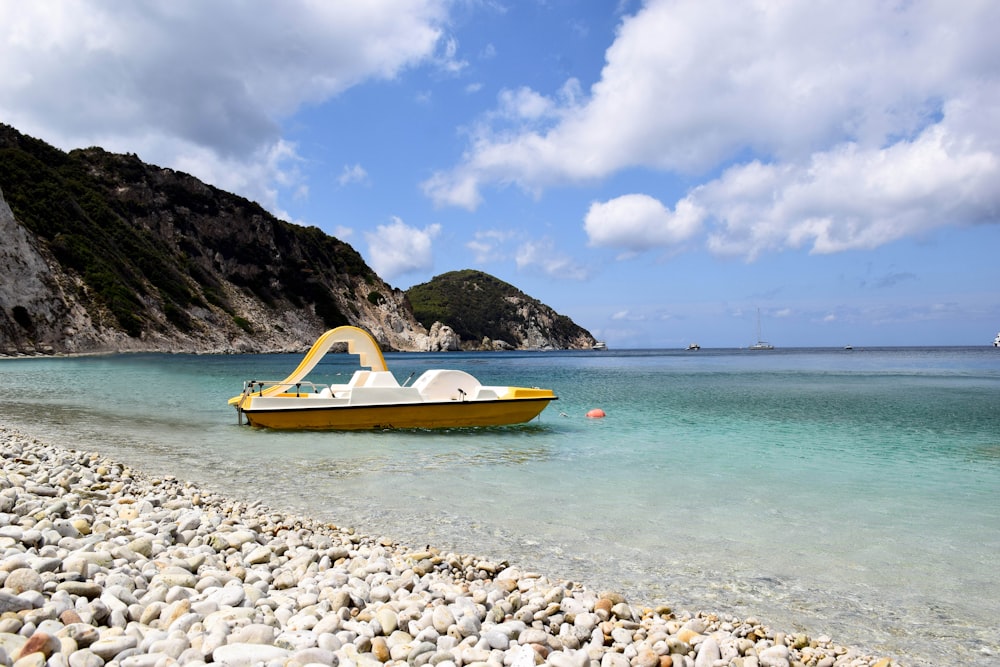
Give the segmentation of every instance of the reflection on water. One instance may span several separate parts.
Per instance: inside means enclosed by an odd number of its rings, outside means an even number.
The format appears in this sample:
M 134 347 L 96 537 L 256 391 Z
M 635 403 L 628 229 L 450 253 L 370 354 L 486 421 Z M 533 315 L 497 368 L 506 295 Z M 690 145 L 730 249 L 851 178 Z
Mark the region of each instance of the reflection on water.
M 986 461 L 1000 462 L 1000 442 L 976 446 L 971 449 L 971 461 L 981 460 Z
M 436 471 L 456 470 L 461 471 L 474 467 L 518 466 L 536 462 L 553 460 L 548 447 L 542 446 L 533 447 L 499 448 L 494 446 L 484 451 L 447 451 L 415 452 L 402 459 L 393 453 L 355 455 L 348 458 L 340 456 L 335 458 L 290 456 L 286 458 L 286 462 L 301 471 L 334 477 L 349 477 L 388 473 L 396 474 L 425 473 Z

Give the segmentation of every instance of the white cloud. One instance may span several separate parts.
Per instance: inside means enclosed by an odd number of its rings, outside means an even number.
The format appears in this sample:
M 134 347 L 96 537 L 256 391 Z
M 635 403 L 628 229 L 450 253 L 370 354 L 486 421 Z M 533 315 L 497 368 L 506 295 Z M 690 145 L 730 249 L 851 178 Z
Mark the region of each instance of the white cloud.
M 885 149 L 865 149 L 850 143 L 816 155 L 806 164 L 764 165 L 756 162 L 731 168 L 721 178 L 693 191 L 687 200 L 712 213 L 718 224 L 707 241 L 712 252 L 756 258 L 763 251 L 807 246 L 813 253 L 831 253 L 854 249 L 870 249 L 907 236 L 921 234 L 938 227 L 995 220 L 1000 206 L 1000 155 L 982 144 L 952 133 L 949 118 L 927 129 L 913 141 L 899 142 Z
M 482 264 L 495 262 L 513 258 L 519 270 L 535 271 L 556 279 L 585 280 L 591 275 L 589 269 L 575 260 L 567 253 L 559 249 L 551 238 L 547 238 L 525 240 L 525 234 L 518 231 L 493 229 L 475 232 L 474 239 L 466 243 L 465 247 L 474 253 L 475 263 Z
M 458 51 L 458 42 L 453 38 L 443 39 L 442 50 L 443 54 L 437 57 L 437 61 L 439 68 L 443 71 L 453 74 L 457 74 L 467 67 L 468 63 L 466 61 L 456 59 L 456 55 Z
M 470 163 L 449 172 L 441 171 L 435 173 L 422 184 L 423 192 L 439 206 L 454 206 L 475 210 L 482 201 L 481 187 L 488 182 L 503 184 L 515 183 L 527 191 L 537 193 L 541 187 L 562 180 L 552 168 L 552 162 L 557 159 L 563 166 L 587 169 L 587 157 L 574 151 L 574 144 L 550 144 L 529 128 L 553 128 L 565 123 L 577 109 L 582 95 L 579 82 L 571 78 L 559 89 L 554 97 L 546 97 L 526 87 L 502 91 L 498 97 L 498 107 L 469 130 L 473 147 L 468 154 Z M 557 155 L 552 151 L 568 151 L 573 154 Z M 507 137 L 509 141 L 498 141 L 498 137 Z
M 590 275 L 586 267 L 578 263 L 565 253 L 558 250 L 551 239 L 546 238 L 538 240 L 530 241 L 520 244 L 516 254 L 516 263 L 519 269 L 532 268 L 538 268 L 546 275 L 556 279 L 584 280 Z
M 401 219 L 394 217 L 389 225 L 379 225 L 374 232 L 365 232 L 369 253 L 369 261 L 374 271 L 386 281 L 413 271 L 429 270 L 433 265 L 432 241 L 440 232 L 440 224 L 432 224 L 420 229 L 406 225 Z
M 984 1 L 919 0 L 905 3 L 841 2 L 732 3 L 727 0 L 652 0 L 621 23 L 600 78 L 585 95 L 571 84 L 551 96 L 523 87 L 500 95 L 497 109 L 472 129 L 470 146 L 460 165 L 436 174 L 423 185 L 436 204 L 477 208 L 486 186 L 514 184 L 536 197 L 545 187 L 592 182 L 629 169 L 641 168 L 683 174 L 696 185 L 676 204 L 659 209 L 649 201 L 646 214 L 615 222 L 608 214 L 621 202 L 614 200 L 592 207 L 585 224 L 592 245 L 609 245 L 633 251 L 676 243 L 664 221 L 673 217 L 682 230 L 697 217 L 710 227 L 707 244 L 714 252 L 756 257 L 760 252 L 805 247 L 818 254 L 876 246 L 945 225 L 997 220 L 1000 198 L 1000 44 L 992 27 L 1000 24 L 1000 3 Z
M 483 48 L 479 54 L 479 58 L 482 60 L 493 60 L 497 54 L 495 44 L 489 43 Z
M 644 321 L 649 318 L 644 314 L 634 312 L 626 309 L 615 312 L 610 319 L 614 321 Z
M 487 230 L 475 232 L 473 241 L 466 242 L 465 246 L 474 253 L 475 261 L 480 264 L 502 260 L 507 257 L 506 245 L 516 236 L 512 230 Z
M 596 202 L 592 204 L 585 218 L 584 227 L 591 245 L 617 247 L 636 252 L 655 247 L 661 247 L 681 242 L 689 238 L 699 230 L 703 214 L 701 210 L 687 201 L 682 201 L 674 212 L 667 210 L 661 202 L 645 194 L 631 194 L 618 197 L 603 203 Z
M 551 115 L 555 107 L 554 101 L 539 94 L 527 87 L 523 87 L 516 91 L 505 90 L 501 92 L 499 96 L 500 111 L 505 117 L 526 120 L 537 120 Z
M 357 183 L 364 183 L 368 182 L 368 173 L 359 163 L 352 165 L 345 165 L 340 175 L 337 180 L 338 184 L 342 187 L 346 185 Z
M 251 11 L 239 0 L 221 0 L 209 3 L 139 1 L 121 4 L 102 0 L 80 0 L 55 4 L 0 2 L 0 21 L 5 33 L 0 49 L 5 75 L 0 78 L 0 118 L 22 131 L 65 149 L 97 145 L 113 151 L 138 153 L 147 162 L 180 169 L 269 205 L 275 202 L 275 188 L 288 174 L 265 156 L 291 146 L 281 140 L 279 121 L 304 106 L 325 100 L 371 78 L 392 78 L 405 69 L 427 61 L 454 69 L 452 43 L 442 43 L 448 3 L 444 0 L 375 0 L 359 3 L 317 3 L 304 0 L 255 5 Z

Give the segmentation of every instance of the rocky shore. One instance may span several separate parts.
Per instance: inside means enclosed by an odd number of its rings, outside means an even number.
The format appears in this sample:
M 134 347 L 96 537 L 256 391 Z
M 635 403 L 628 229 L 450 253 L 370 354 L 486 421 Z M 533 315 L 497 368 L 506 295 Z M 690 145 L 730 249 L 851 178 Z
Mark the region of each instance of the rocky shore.
M 616 593 L 591 591 L 577 583 L 551 580 L 508 564 L 424 547 L 415 549 L 260 506 L 234 501 L 171 477 L 153 478 L 96 454 L 57 447 L 0 426 L 0 666 L 155 667 L 181 664 L 376 666 L 380 665 L 518 667 L 548 664 L 560 667 L 892 667 L 898 662 L 834 644 L 829 638 L 774 631 L 752 618 L 633 606 Z

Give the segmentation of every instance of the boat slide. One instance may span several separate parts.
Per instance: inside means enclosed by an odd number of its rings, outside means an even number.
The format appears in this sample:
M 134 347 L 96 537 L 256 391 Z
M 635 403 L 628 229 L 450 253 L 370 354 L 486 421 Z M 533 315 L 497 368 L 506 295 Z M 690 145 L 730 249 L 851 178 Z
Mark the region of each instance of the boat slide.
M 360 365 L 374 371 L 388 371 L 381 349 L 374 338 L 365 330 L 351 326 L 342 326 L 328 331 L 318 338 L 295 370 L 284 380 L 262 390 L 259 395 L 264 396 L 279 394 L 301 382 L 335 344 L 346 342 L 348 346 L 348 352 L 359 356 Z M 239 403 L 244 394 L 231 398 L 228 402 L 232 405 Z

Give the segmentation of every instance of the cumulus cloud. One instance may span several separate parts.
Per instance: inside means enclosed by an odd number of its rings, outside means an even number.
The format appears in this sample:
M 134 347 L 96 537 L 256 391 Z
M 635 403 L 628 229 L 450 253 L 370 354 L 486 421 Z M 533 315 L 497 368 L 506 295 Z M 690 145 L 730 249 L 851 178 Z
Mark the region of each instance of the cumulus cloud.
M 138 1 L 121 4 L 104 0 L 78 0 L 59 4 L 0 2 L 0 20 L 6 36 L 0 42 L 0 58 L 7 72 L 0 79 L 0 115 L 7 123 L 65 149 L 94 145 L 121 152 L 137 152 L 145 161 L 180 169 L 274 207 L 277 184 L 297 176 L 287 159 L 294 146 L 281 140 L 279 121 L 306 104 L 321 102 L 366 79 L 391 77 L 423 61 L 453 69 L 451 46 L 442 37 L 448 2 L 444 0 L 376 0 L 360 3 L 318 3 L 294 0 L 277 5 L 256 4 L 251 11 L 239 0 L 206 3 Z M 260 159 L 284 149 L 287 162 Z
M 368 259 L 374 271 L 385 280 L 390 280 L 410 272 L 432 269 L 433 263 L 432 241 L 440 232 L 440 224 L 432 224 L 422 229 L 411 227 L 395 216 L 390 224 L 378 226 L 374 232 L 366 232 L 365 237 L 368 244 Z
M 618 197 L 606 202 L 596 202 L 592 204 L 585 218 L 585 230 L 590 240 L 591 245 L 617 247 L 636 252 L 655 247 L 668 246 L 688 239 L 698 231 L 704 214 L 700 208 L 687 201 L 682 201 L 672 213 L 659 201 L 645 194 L 631 194 Z
M 558 127 L 566 122 L 579 105 L 582 96 L 579 81 L 570 78 L 552 97 L 542 95 L 526 87 L 502 91 L 498 97 L 498 107 L 469 129 L 473 146 L 466 164 L 451 171 L 437 171 L 422 184 L 423 192 L 439 206 L 454 206 L 475 210 L 482 202 L 481 188 L 485 183 L 516 184 L 525 190 L 537 194 L 544 187 L 562 180 L 561 175 L 552 169 L 552 159 L 558 159 L 561 164 L 570 164 L 574 158 L 585 159 L 581 154 L 555 156 L 547 153 L 554 150 L 563 151 L 575 149 L 571 143 L 547 144 L 534 129 Z M 509 143 L 496 141 L 499 136 L 510 137 Z
M 731 168 L 722 177 L 695 190 L 683 201 L 711 212 L 717 224 L 708 239 L 708 247 L 716 253 L 756 258 L 762 251 L 806 247 L 812 252 L 823 254 L 855 249 L 869 249 L 942 226 L 996 221 L 1000 206 L 1000 154 L 952 130 L 949 115 L 943 122 L 929 127 L 914 141 L 902 141 L 883 149 L 865 149 L 852 142 L 814 156 L 804 164 L 783 163 L 767 165 L 756 162 Z
M 514 184 L 533 196 L 551 186 L 585 184 L 636 168 L 683 175 L 693 186 L 678 202 L 643 201 L 643 215 L 615 220 L 610 214 L 630 203 L 629 195 L 592 206 L 584 223 L 591 243 L 635 251 L 674 244 L 695 232 L 697 218 L 712 252 L 755 258 L 762 252 L 804 247 L 818 254 L 873 247 L 945 225 L 997 222 L 1000 204 L 1000 43 L 991 27 L 1000 24 L 1000 4 L 984 1 L 919 0 L 907 3 L 839 2 L 732 3 L 727 0 L 649 0 L 637 13 L 622 20 L 599 80 L 585 94 L 574 80 L 552 95 L 525 88 L 501 92 L 496 109 L 472 128 L 470 146 L 460 164 L 435 174 L 423 186 L 437 204 L 477 208 L 487 187 Z

